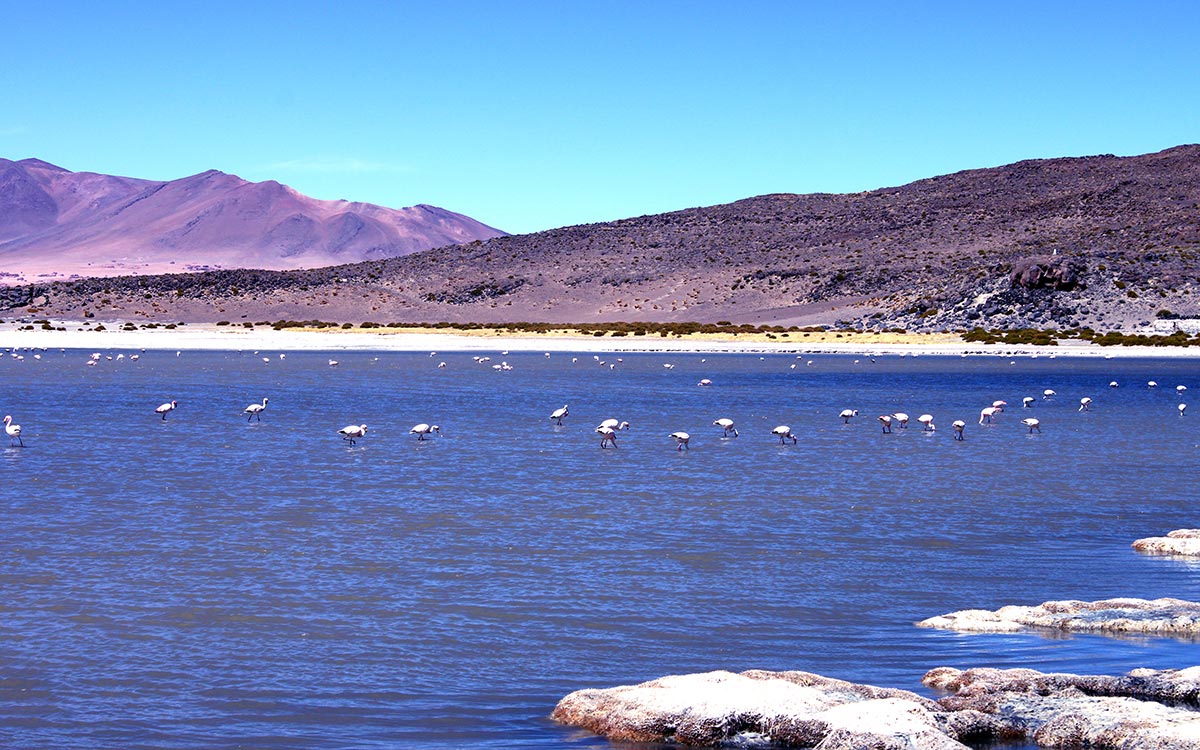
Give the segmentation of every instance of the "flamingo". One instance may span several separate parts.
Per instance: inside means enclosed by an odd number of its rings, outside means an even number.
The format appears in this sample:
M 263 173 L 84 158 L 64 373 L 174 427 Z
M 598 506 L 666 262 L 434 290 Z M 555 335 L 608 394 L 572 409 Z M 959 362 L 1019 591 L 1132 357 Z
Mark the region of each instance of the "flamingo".
M 791 439 L 794 445 L 797 443 L 797 437 L 792 432 L 789 426 L 785 425 L 780 425 L 772 429 L 772 434 L 779 437 L 780 445 L 784 444 L 785 440 Z
M 607 444 L 611 443 L 614 448 L 617 447 L 616 436 L 616 432 L 612 427 L 601 425 L 594 430 L 601 435 L 600 448 L 607 448 Z
M 1035 401 L 1034 397 L 1027 396 L 1022 399 L 1023 408 L 1031 408 Z
M 1155 380 L 1151 380 L 1147 382 L 1147 387 L 1150 388 L 1158 388 L 1158 384 Z
M 1120 384 L 1116 381 L 1110 381 L 1110 383 L 1108 384 L 1110 388 L 1118 388 Z
M 328 365 L 332 367 L 336 367 L 339 364 L 337 360 L 333 359 L 329 359 L 328 361 Z
M 1021 423 L 1029 429 L 1029 433 L 1032 434 L 1036 430 L 1040 435 L 1040 421 L 1035 418 L 1028 418 L 1021 420 Z
M 1055 391 L 1051 389 L 1045 389 L 1043 392 L 1043 399 L 1048 400 L 1057 395 Z
M 848 424 L 850 419 L 859 415 L 858 410 L 849 409 L 845 409 L 840 412 L 839 417 L 844 419 L 844 423 Z
M 964 436 L 965 422 L 961 420 L 957 420 L 952 423 L 952 427 L 954 432 L 954 439 L 958 441 L 964 441 Z
M 162 404 L 155 409 L 155 413 L 161 415 L 163 421 L 165 421 L 169 412 L 177 408 L 177 402 L 173 400 L 172 401 Z
M 935 431 L 936 428 L 933 422 L 933 416 L 930 414 L 923 414 L 918 417 L 918 422 L 922 424 L 924 431 Z
M 1092 403 L 1092 399 L 1089 397 L 1084 397 L 1080 399 L 1080 404 L 1079 411 L 1081 412 L 1090 411 L 1090 404 Z
M 1007 406 L 1007 402 L 1002 400 L 997 400 L 992 403 L 992 407 L 996 409 L 997 411 L 1002 412 L 1005 406 Z
M 615 430 L 628 430 L 630 427 L 630 423 L 626 421 L 619 421 L 611 418 L 605 420 L 600 423 L 599 427 L 606 427 Z
M 22 429 L 20 425 L 12 423 L 12 416 L 6 415 L 3 420 L 6 434 L 10 437 L 10 448 L 14 439 L 17 441 L 20 447 L 24 447 L 22 438 L 21 437 L 21 431 Z
M 348 440 L 352 447 L 355 443 L 355 439 L 363 437 L 367 431 L 367 426 L 365 425 L 349 425 L 339 430 L 338 433 L 343 436 L 343 440 Z
M 727 418 L 720 418 L 711 423 L 715 426 L 720 426 L 723 430 L 723 437 L 728 437 L 729 433 L 732 432 L 734 437 L 738 437 L 739 434 L 734 425 L 734 420 Z
M 892 419 L 891 415 L 882 415 L 878 417 L 878 419 L 882 426 L 882 433 L 891 433 L 892 431 L 891 427 Z
M 256 417 L 261 421 L 261 414 L 267 405 L 268 401 L 268 398 L 264 397 L 261 404 L 257 403 L 252 403 L 245 408 L 243 413 L 249 415 L 247 422 Z
M 994 423 L 994 417 L 998 410 L 994 407 L 987 407 L 981 410 L 979 424 Z
M 556 425 L 561 426 L 562 424 L 562 419 L 569 414 L 567 405 L 553 411 L 549 417 L 550 420 L 555 422 Z
M 670 437 L 674 438 L 677 443 L 677 450 L 681 451 L 686 449 L 690 450 L 689 444 L 690 436 L 687 432 L 678 431 L 670 434 Z
M 424 423 L 421 423 L 414 426 L 410 429 L 410 434 L 416 434 L 418 437 L 418 441 L 423 441 L 426 435 L 436 432 L 440 435 L 441 433 L 439 425 L 432 425 Z
M 907 429 L 907 424 L 910 418 L 908 414 L 903 412 L 898 412 L 891 415 L 893 419 L 897 422 L 899 427 L 903 429 Z
M 1180 403 L 1177 407 L 1179 414 L 1181 417 L 1185 416 L 1187 405 L 1186 403 Z
M 711 379 L 703 378 L 698 382 L 698 386 L 705 387 L 713 385 Z
M 1187 390 L 1187 387 L 1184 385 L 1178 385 L 1176 388 L 1177 393 L 1181 394 Z

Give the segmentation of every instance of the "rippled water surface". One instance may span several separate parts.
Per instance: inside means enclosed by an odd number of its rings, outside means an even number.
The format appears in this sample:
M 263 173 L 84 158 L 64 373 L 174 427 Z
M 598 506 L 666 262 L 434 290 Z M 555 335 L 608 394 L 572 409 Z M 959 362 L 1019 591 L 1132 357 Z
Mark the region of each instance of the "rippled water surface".
M 1132 539 L 1200 525 L 1196 513 L 1200 414 L 1179 418 L 1175 384 L 1200 388 L 1196 363 L 1178 360 L 898 357 L 624 354 L 614 370 L 585 354 L 496 353 L 482 366 L 468 354 L 338 353 L 336 369 L 323 353 L 154 352 L 84 367 L 89 353 L 54 351 L 0 359 L 0 409 L 24 426 L 25 449 L 0 444 L 0 741 L 18 748 L 604 748 L 608 743 L 548 721 L 554 702 L 570 690 L 637 682 L 667 674 L 718 669 L 802 669 L 851 680 L 919 690 L 923 671 L 936 666 L 1018 666 L 1091 673 L 1198 664 L 1196 645 L 1175 640 L 958 634 L 914 628 L 913 621 L 958 609 L 1120 596 L 1200 598 L 1200 565 L 1131 552 Z M 632 422 L 615 449 L 601 450 L 593 427 L 608 416 Z M 1059 395 L 1032 408 L 1045 432 L 1026 434 L 1020 400 L 1047 387 Z M 910 428 L 884 436 L 873 416 L 901 409 L 914 416 Z M 977 426 L 979 410 L 999 398 L 1010 404 L 994 427 Z M 445 436 L 419 443 L 407 430 L 417 422 L 439 423 Z M 335 431 L 351 423 L 369 425 L 367 437 L 351 448 Z M 791 424 L 800 444 L 782 446 L 768 433 L 777 424 Z M 246 423 L 243 407 L 269 396 L 262 422 Z M 734 418 L 742 436 L 722 440 L 717 417 Z M 925 411 L 936 416 L 937 433 L 923 435 L 914 418 Z M 691 451 L 677 452 L 668 432 L 691 432 Z M 180 406 L 164 423 L 153 408 L 173 398 Z M 546 417 L 565 402 L 571 415 L 557 428 Z M 949 424 L 967 420 L 966 441 L 954 442 Z M 836 413 L 855 407 L 864 415 L 844 426 Z M 1082 395 L 1096 400 L 1088 414 L 1077 411 Z

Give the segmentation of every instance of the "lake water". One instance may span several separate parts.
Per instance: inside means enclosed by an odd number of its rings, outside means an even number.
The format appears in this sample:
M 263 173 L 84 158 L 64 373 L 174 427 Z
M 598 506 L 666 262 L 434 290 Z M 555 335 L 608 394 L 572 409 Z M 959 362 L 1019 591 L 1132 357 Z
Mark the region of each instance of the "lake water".
M 1200 563 L 1134 553 L 1131 540 L 1199 524 L 1200 414 L 1178 417 L 1176 384 L 1200 388 L 1200 363 L 1186 360 L 944 357 L 629 354 L 612 370 L 587 354 L 495 353 L 482 365 L 468 353 L 336 353 L 337 368 L 320 352 L 148 352 L 87 367 L 88 352 L 53 350 L 0 359 L 0 409 L 24 426 L 25 449 L 0 444 L 0 746 L 17 748 L 604 748 L 606 741 L 548 721 L 552 706 L 567 692 L 712 669 L 794 669 L 921 692 L 920 675 L 936 666 L 1019 666 L 1089 674 L 1196 665 L 1198 645 L 1176 640 L 959 634 L 915 628 L 917 619 L 965 608 L 1122 596 L 1200 598 Z M 614 449 L 600 449 L 594 426 L 609 416 L 633 423 Z M 901 409 L 914 416 L 910 428 L 883 435 L 874 416 Z M 978 426 L 979 410 L 999 398 L 1010 403 L 994 427 Z M 438 423 L 445 435 L 419 443 L 407 430 L 418 422 Z M 370 428 L 352 448 L 335 431 L 360 422 Z M 791 424 L 800 444 L 780 446 L 769 430 Z M 262 422 L 247 423 L 241 409 L 267 396 Z M 722 440 L 718 417 L 734 418 L 741 436 Z M 691 450 L 679 453 L 668 432 L 690 431 Z M 180 404 L 164 423 L 153 408 L 173 398 Z M 924 435 L 915 419 L 933 413 L 939 430 Z M 1018 420 L 1032 413 L 1044 431 L 1030 436 Z M 565 403 L 571 414 L 560 428 L 546 417 Z M 966 441 L 952 440 L 952 420 L 967 420 Z M 844 407 L 862 410 L 847 426 L 836 416 Z M 1077 411 L 1082 395 L 1094 398 L 1092 412 Z M 1040 397 L 1031 411 L 1019 406 L 1025 395 Z

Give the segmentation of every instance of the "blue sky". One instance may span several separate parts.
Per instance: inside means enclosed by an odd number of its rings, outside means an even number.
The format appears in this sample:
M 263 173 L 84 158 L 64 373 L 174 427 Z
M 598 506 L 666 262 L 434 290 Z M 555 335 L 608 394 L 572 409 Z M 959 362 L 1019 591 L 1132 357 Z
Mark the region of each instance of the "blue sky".
M 1034 158 L 1110 153 L 1132 155 L 1200 141 L 1200 2 L 837 3 L 767 2 L 374 2 L 35 3 L 0 0 L 5 32 L 0 46 L 0 157 L 39 157 L 69 169 L 170 180 L 214 168 L 252 180 L 276 179 L 316 198 L 360 200 L 395 207 L 425 202 L 463 213 L 510 232 L 524 232 L 720 203 L 772 192 L 852 192 L 902 184 L 922 177 Z

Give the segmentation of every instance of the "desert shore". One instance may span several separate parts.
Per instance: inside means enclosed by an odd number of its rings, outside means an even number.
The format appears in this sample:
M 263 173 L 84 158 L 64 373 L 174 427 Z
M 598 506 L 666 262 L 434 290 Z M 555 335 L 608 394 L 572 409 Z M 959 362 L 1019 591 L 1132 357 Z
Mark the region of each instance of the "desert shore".
M 339 330 L 247 328 L 195 324 L 182 327 L 128 330 L 83 328 L 83 323 L 68 321 L 54 324 L 67 330 L 22 330 L 14 323 L 0 324 L 0 349 L 178 350 L 381 351 L 449 351 L 644 352 L 848 354 L 893 354 L 963 356 L 1179 357 L 1200 359 L 1200 348 L 1176 347 L 1103 347 L 1084 342 L 1069 342 L 1047 347 L 964 342 L 955 334 L 903 334 L 799 333 L 788 339 L 770 339 L 764 334 L 695 334 L 680 336 L 589 336 L 561 333 L 518 333 L 496 329 L 448 332 L 443 329 L 361 329 Z

